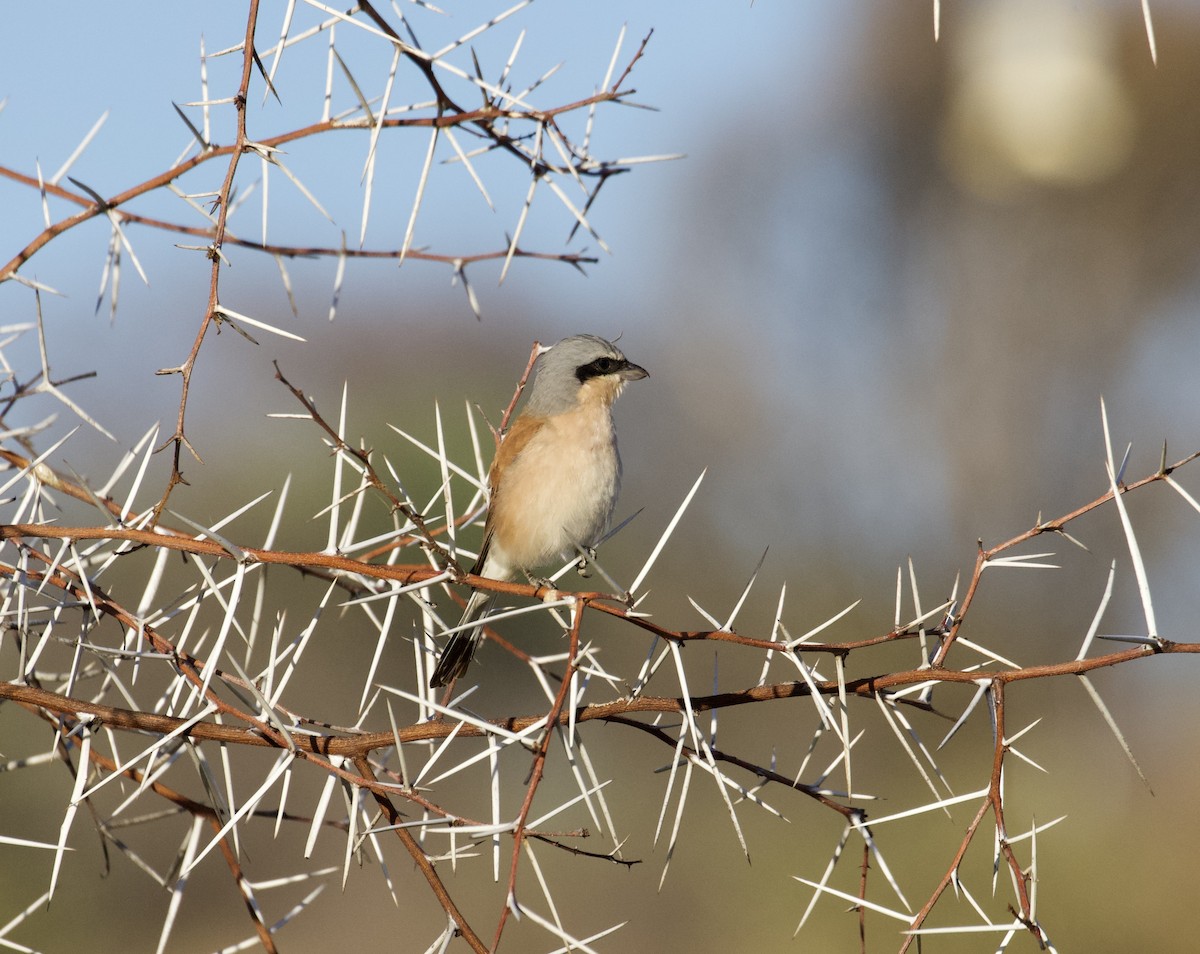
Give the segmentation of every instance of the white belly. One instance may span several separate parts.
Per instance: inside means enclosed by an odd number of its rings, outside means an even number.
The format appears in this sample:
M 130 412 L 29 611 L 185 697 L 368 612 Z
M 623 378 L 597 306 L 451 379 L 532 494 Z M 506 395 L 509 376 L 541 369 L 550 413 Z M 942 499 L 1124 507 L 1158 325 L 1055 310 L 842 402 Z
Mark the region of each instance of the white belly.
M 508 467 L 493 505 L 492 519 L 496 532 L 492 546 L 505 542 L 493 556 L 513 569 L 532 569 L 575 555 L 575 545 L 593 546 L 607 529 L 620 485 L 621 468 L 611 417 L 607 407 L 590 406 L 550 418 Z

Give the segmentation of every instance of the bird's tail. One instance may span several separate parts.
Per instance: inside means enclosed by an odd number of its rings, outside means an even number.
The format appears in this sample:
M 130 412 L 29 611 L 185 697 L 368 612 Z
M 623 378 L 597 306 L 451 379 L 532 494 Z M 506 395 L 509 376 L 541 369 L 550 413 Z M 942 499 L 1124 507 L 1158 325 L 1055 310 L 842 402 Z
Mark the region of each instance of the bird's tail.
M 430 688 L 440 688 L 465 673 L 483 636 L 483 622 L 469 629 L 460 630 L 452 635 L 441 655 L 430 681 Z M 472 592 L 460 622 L 460 626 L 487 615 L 496 599 L 496 594 L 477 590 Z

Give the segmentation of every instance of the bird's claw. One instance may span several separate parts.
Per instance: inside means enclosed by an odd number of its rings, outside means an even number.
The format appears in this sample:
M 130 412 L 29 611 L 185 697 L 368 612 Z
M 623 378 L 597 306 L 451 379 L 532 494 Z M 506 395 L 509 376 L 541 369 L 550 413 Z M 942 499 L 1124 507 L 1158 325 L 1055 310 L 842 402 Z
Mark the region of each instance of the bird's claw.
M 581 547 L 583 552 L 579 558 L 576 567 L 576 571 L 581 578 L 589 578 L 591 575 L 590 563 L 595 559 L 596 551 L 594 547 Z

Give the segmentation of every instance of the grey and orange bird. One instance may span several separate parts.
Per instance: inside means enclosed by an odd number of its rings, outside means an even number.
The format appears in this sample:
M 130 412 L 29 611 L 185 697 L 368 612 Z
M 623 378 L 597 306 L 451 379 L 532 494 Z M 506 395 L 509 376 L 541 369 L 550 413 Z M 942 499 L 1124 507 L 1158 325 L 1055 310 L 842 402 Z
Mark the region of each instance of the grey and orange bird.
M 489 507 L 479 556 L 471 573 L 504 582 L 576 553 L 576 547 L 591 548 L 607 529 L 619 492 L 621 467 L 611 409 L 627 382 L 647 377 L 648 371 L 630 362 L 613 343 L 591 334 L 564 338 L 540 355 L 526 404 L 501 441 L 488 475 Z M 464 674 L 483 635 L 483 623 L 453 633 L 429 682 L 435 689 Z M 477 590 L 470 597 L 459 625 L 464 626 L 487 615 L 497 595 Z

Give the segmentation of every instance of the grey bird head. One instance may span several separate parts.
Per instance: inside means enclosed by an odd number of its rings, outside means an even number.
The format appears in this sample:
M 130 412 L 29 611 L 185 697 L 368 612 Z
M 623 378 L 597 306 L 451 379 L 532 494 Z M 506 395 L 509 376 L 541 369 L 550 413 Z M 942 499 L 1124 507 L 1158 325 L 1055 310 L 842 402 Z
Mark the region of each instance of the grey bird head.
M 613 343 L 593 335 L 576 335 L 559 341 L 540 357 L 526 408 L 528 412 L 537 416 L 550 416 L 568 411 L 577 403 L 583 386 L 594 379 L 610 382 L 614 398 L 626 382 L 647 377 L 648 371 L 629 361 Z

